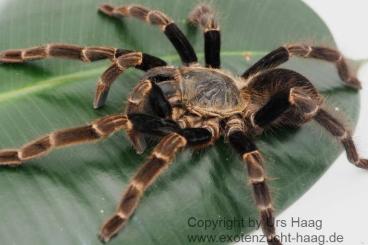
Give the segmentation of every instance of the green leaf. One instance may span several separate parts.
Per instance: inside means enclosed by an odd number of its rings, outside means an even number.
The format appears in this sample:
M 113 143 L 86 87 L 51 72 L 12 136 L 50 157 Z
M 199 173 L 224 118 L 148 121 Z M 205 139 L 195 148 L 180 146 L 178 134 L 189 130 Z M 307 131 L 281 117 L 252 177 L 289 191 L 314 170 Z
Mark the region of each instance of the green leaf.
M 147 155 L 137 156 L 121 132 L 96 145 L 83 145 L 56 151 L 44 158 L 31 161 L 19 168 L 0 168 L 0 239 L 2 244 L 100 244 L 96 236 L 101 223 L 114 211 L 123 189 Z M 199 153 L 183 152 L 168 171 L 147 191 L 137 211 L 124 230 L 110 244 L 188 244 L 187 235 L 196 234 L 238 234 L 251 231 L 250 227 L 229 229 L 222 227 L 212 230 L 188 226 L 188 219 L 227 219 L 257 217 L 257 211 L 239 158 L 222 139 L 214 147 Z M 17 147 L 40 135 L 56 129 L 80 125 L 102 116 L 122 110 L 129 92 L 143 74 L 138 71 L 130 71 L 121 76 L 112 89 L 107 106 L 97 111 L 92 109 L 92 99 L 97 78 L 108 65 L 107 61 L 90 64 L 82 64 L 76 61 L 50 60 L 20 65 L 0 65 L 0 148 Z M 110 19 L 97 13 L 97 6 L 104 1 L 96 0 L 75 1 L 13 0 L 1 4 L 0 27 L 0 50 L 29 47 L 50 42 L 61 42 L 85 45 L 104 45 L 139 50 L 159 56 L 176 65 L 180 64 L 178 57 L 169 42 L 157 28 L 133 19 L 121 21 Z M 212 1 L 219 13 L 223 39 L 222 58 L 224 68 L 238 74 L 242 72 L 264 54 L 285 43 L 313 41 L 313 43 L 334 46 L 333 38 L 325 25 L 318 16 L 301 2 L 293 0 Z M 257 142 L 265 158 L 276 210 L 280 212 L 295 201 L 317 180 L 336 158 L 342 148 L 315 123 L 310 122 L 298 130 L 284 130 L 268 133 Z M 353 126 L 358 119 L 359 99 L 357 92 L 343 87 L 333 65 L 314 60 L 295 59 L 284 66 L 297 70 L 308 77 L 327 98 L 326 102 L 333 108 L 339 108 Z M 202 59 L 203 57 L 203 40 L 200 31 L 188 27 L 185 22 L 188 12 L 196 5 L 196 1 L 163 0 L 159 1 L 139 0 L 135 1 L 164 11 L 174 18 L 187 35 Z M 252 57 L 248 62 L 243 56 L 246 52 Z M 108 1 L 117 4 L 128 4 L 122 1 Z

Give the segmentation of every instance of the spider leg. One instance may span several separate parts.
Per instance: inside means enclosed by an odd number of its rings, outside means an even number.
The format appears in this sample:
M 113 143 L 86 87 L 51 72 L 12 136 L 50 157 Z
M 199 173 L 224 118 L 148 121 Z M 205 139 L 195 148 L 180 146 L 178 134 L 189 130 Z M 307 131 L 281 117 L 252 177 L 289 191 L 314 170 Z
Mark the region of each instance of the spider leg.
M 72 44 L 59 44 L 51 43 L 36 47 L 21 49 L 4 50 L 0 52 L 0 63 L 24 63 L 30 61 L 45 59 L 50 57 L 67 59 L 78 60 L 87 63 L 105 59 L 113 61 L 123 54 L 134 52 L 135 51 L 100 46 L 92 47 L 80 46 Z M 147 54 L 143 54 L 143 61 L 141 65 L 136 67 L 138 69 L 145 70 L 144 71 L 154 67 L 166 65 L 166 62 L 156 57 Z
M 91 62 L 103 59 L 110 59 L 113 63 L 102 75 L 98 82 L 94 102 L 94 108 L 99 108 L 104 105 L 111 85 L 118 76 L 126 69 L 130 67 L 146 71 L 155 67 L 166 66 L 166 62 L 156 57 L 143 53 L 129 50 L 104 47 L 85 47 L 68 44 L 48 44 L 41 46 L 27 49 L 7 50 L 0 52 L 0 63 L 21 63 L 34 60 L 47 59 L 45 58 L 53 57 L 80 60 L 84 62 Z
M 147 22 L 154 25 L 158 25 L 163 32 L 170 41 L 177 51 L 183 63 L 188 65 L 191 63 L 197 63 L 197 57 L 194 50 L 192 46 L 185 36 L 175 23 L 166 15 L 160 11 L 147 9 L 146 7 L 138 5 L 114 6 L 107 4 L 103 4 L 105 5 L 100 6 L 99 11 L 109 16 L 114 17 L 126 17 L 131 16 Z
M 170 133 L 161 139 L 159 143 L 155 148 L 146 162 L 137 172 L 129 184 L 117 208 L 116 213 L 103 224 L 100 231 L 99 237 L 103 242 L 107 242 L 121 230 L 127 223 L 130 217 L 136 209 L 145 191 L 170 164 L 178 151 L 182 149 L 186 146 L 190 146 L 200 144 L 204 144 L 211 139 L 211 135 L 208 130 L 200 128 L 189 128 L 183 130 L 180 134 L 176 133 Z
M 273 213 L 273 209 L 270 192 L 266 182 L 266 177 L 263 165 L 263 160 L 260 153 L 251 139 L 242 131 L 244 128 L 244 124 L 240 118 L 233 118 L 228 123 L 226 133 L 228 140 L 231 145 L 241 156 L 245 162 L 250 182 L 252 186 L 256 204 L 260 214 L 261 227 L 267 239 L 269 245 L 281 245 L 281 242 L 277 238 L 275 232 L 275 219 Z
M 130 53 L 124 54 L 117 58 L 109 68 L 105 70 L 105 71 L 101 76 L 97 83 L 97 86 L 93 104 L 95 109 L 100 107 L 104 105 L 108 95 L 110 87 L 117 77 L 123 73 L 126 69 L 140 65 L 141 65 L 143 60 L 141 52 L 134 52 Z
M 29 160 L 47 155 L 52 150 L 62 147 L 85 143 L 91 143 L 107 137 L 113 133 L 123 129 L 129 131 L 132 127 L 127 117 L 121 114 L 117 114 L 104 117 L 95 121 L 88 125 L 79 127 L 66 129 L 53 132 L 45 136 L 43 136 L 23 146 L 19 149 L 5 150 L 0 150 L 0 165 L 19 165 L 23 162 Z
M 0 54 L 0 63 L 23 63 L 29 61 L 45 59 L 51 57 L 79 60 L 85 62 L 90 62 L 103 59 L 108 59 L 112 60 L 115 58 L 116 50 L 115 48 L 105 47 L 86 47 L 70 44 L 47 44 L 36 47 L 29 48 L 23 49 L 16 49 L 1 51 Z
M 62 147 L 85 143 L 92 143 L 98 140 L 103 139 L 120 130 L 124 130 L 128 132 L 133 130 L 152 135 L 159 136 L 163 136 L 171 132 L 181 132 L 184 136 L 186 132 L 181 129 L 178 124 L 173 121 L 141 113 L 137 113 L 133 114 L 128 114 L 128 116 L 122 114 L 110 115 L 96 120 L 85 126 L 60 130 L 48 134 L 26 144 L 18 149 L 10 149 L 0 150 L 0 165 L 20 165 L 22 162 L 47 155 L 52 150 Z
M 340 77 L 346 86 L 349 86 L 357 89 L 361 89 L 361 83 L 351 72 L 347 64 L 345 59 L 341 53 L 337 50 L 325 47 L 311 46 L 300 44 L 292 44 L 277 48 L 262 58 L 258 61 L 242 74 L 242 77 L 246 79 L 251 77 L 259 72 L 276 67 L 289 60 L 290 57 L 294 55 L 294 56 L 306 58 L 313 58 L 335 63 L 338 73 Z
M 368 159 L 360 159 L 350 133 L 339 121 L 322 108 L 321 110 L 322 101 L 315 94 L 310 86 L 308 80 L 299 74 L 283 69 L 270 71 L 266 74 L 260 76 L 254 83 L 249 85 L 257 92 L 257 89 L 266 89 L 260 85 L 264 79 L 269 81 L 271 77 L 276 80 L 283 77 L 285 79 L 284 83 L 286 87 L 280 87 L 280 84 L 270 83 L 265 86 L 278 90 L 268 100 L 268 101 L 251 116 L 251 124 L 256 129 L 264 128 L 279 123 L 288 125 L 299 126 L 308 121 L 314 119 L 322 126 L 334 136 L 338 138 L 344 147 L 349 161 L 358 167 L 368 169 Z M 294 82 L 299 80 L 299 85 Z
M 360 158 L 350 132 L 344 127 L 342 123 L 326 111 L 321 108 L 314 118 L 318 123 L 328 131 L 341 142 L 346 152 L 348 160 L 356 166 L 361 168 L 368 169 L 368 160 Z
M 323 100 L 308 79 L 300 74 L 290 70 L 284 69 L 274 69 L 256 76 L 249 84 L 249 90 L 254 96 L 254 101 L 252 107 L 255 107 L 250 118 L 252 126 L 256 129 L 265 128 L 269 126 L 274 126 L 278 124 L 294 126 L 299 126 L 315 116 L 323 102 Z
M 215 14 L 212 8 L 205 4 L 201 4 L 196 6 L 190 14 L 188 18 L 189 22 L 195 25 L 199 26 L 203 29 L 205 42 L 205 62 L 207 67 L 220 68 L 220 57 L 221 39 L 220 28 L 215 18 Z
M 162 66 L 166 65 L 166 62 L 160 60 L 152 56 L 149 56 L 140 52 L 123 52 L 115 59 L 112 65 L 107 69 L 105 71 L 101 76 L 97 84 L 96 92 L 94 100 L 94 108 L 99 108 L 105 104 L 110 88 L 112 84 L 117 78 L 120 75 L 127 69 L 132 67 L 143 70 L 148 70 L 155 67 Z

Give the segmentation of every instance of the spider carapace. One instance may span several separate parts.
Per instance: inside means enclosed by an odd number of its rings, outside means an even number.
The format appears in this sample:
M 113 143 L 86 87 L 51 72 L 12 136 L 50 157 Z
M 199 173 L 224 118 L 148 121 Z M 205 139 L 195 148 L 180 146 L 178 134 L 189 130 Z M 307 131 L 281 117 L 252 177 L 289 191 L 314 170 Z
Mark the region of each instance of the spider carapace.
M 158 26 L 178 52 L 183 65 L 178 68 L 169 65 L 163 60 L 143 52 L 106 47 L 87 47 L 69 44 L 47 44 L 32 48 L 7 50 L 0 52 L 0 63 L 20 63 L 52 57 L 65 58 L 89 62 L 108 58 L 112 64 L 101 76 L 97 83 L 94 108 L 98 108 L 104 105 L 111 85 L 125 70 L 132 67 L 146 72 L 128 97 L 128 102 L 124 112 L 104 117 L 84 126 L 56 131 L 41 137 L 17 149 L 0 150 L 0 166 L 20 165 L 29 160 L 45 155 L 55 148 L 83 143 L 88 143 L 105 138 L 118 131 L 124 130 L 138 153 L 144 152 L 146 145 L 144 136 L 155 136 L 159 141 L 146 162 L 137 172 L 128 185 L 114 215 L 103 224 L 99 236 L 102 242 L 107 242 L 125 226 L 137 207 L 145 191 L 170 164 L 178 151 L 186 147 L 207 147 L 223 136 L 241 156 L 248 173 L 248 179 L 252 186 L 256 204 L 260 213 L 260 223 L 269 245 L 280 245 L 281 243 L 275 232 L 274 213 L 261 154 L 254 143 L 256 137 L 269 128 L 288 126 L 298 127 L 311 120 L 315 120 L 341 142 L 346 151 L 349 161 L 358 167 L 368 168 L 368 161 L 359 157 L 350 133 L 341 122 L 324 109 L 323 99 L 309 80 L 297 72 L 277 67 L 293 56 L 318 59 L 334 63 L 341 79 L 345 85 L 357 89 L 361 86 L 359 80 L 350 72 L 343 56 L 336 50 L 326 47 L 311 46 L 302 44 L 287 44 L 275 49 L 255 63 L 241 75 L 233 75 L 221 68 L 220 55 L 220 29 L 212 9 L 207 5 L 198 5 L 190 14 L 188 20 L 193 24 L 202 28 L 205 42 L 205 66 L 199 65 L 195 51 L 185 36 L 171 18 L 160 11 L 137 5 L 115 6 L 105 4 L 100 7 L 101 13 L 111 17 L 134 17 Z
M 223 118 L 230 115 L 244 111 L 247 101 L 247 97 L 241 94 L 236 85 L 236 78 L 217 69 L 213 69 L 201 67 L 184 67 L 177 69 L 178 79 L 159 83 L 158 85 L 165 94 L 176 94 L 178 97 L 175 105 L 182 106 L 186 108 L 190 112 L 199 116 L 217 116 Z

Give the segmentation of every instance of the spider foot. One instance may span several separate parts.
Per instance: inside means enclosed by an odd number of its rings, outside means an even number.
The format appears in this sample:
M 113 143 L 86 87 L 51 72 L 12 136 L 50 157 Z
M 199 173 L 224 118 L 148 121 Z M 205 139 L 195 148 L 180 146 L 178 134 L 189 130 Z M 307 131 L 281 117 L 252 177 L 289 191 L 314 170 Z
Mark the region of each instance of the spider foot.
M 355 77 L 353 77 L 349 78 L 346 82 L 346 86 L 350 87 L 354 89 L 358 90 L 362 89 L 362 85 L 359 79 Z
M 98 236 L 101 241 L 101 242 L 106 243 L 112 238 L 125 226 L 127 219 L 120 216 L 121 215 L 115 214 L 117 215 L 112 216 L 102 227 L 99 235 Z
M 98 10 L 102 13 L 108 15 L 108 16 L 112 16 L 113 14 L 114 7 L 112 5 L 106 4 L 102 4 L 99 8 Z
M 357 167 L 364 169 L 368 169 L 368 159 L 360 159 L 356 164 Z

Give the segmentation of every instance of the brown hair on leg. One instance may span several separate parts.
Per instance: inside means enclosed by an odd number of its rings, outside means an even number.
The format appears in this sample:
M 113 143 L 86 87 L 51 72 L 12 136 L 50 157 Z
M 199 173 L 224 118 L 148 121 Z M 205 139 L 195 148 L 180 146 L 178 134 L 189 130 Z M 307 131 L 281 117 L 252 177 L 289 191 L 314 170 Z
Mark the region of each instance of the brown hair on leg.
M 26 144 L 19 149 L 5 150 L 0 150 L 0 165 L 20 165 L 25 161 L 44 156 L 48 154 L 52 150 L 62 147 L 85 143 L 91 143 L 107 137 L 113 133 L 122 129 L 129 131 L 132 127 L 132 126 L 127 117 L 121 114 L 116 115 L 111 115 L 97 120 L 86 126 L 72 128 L 56 131 Z
M 108 47 L 86 47 L 70 44 L 46 44 L 41 46 L 23 49 L 6 50 L 0 52 L 0 63 L 21 63 L 29 61 L 45 59 L 51 57 L 68 59 L 79 60 L 85 62 L 91 62 L 103 59 L 108 59 L 113 60 L 115 57 L 116 49 Z
M 104 223 L 100 231 L 99 237 L 103 242 L 107 242 L 121 230 L 125 226 L 129 219 L 136 209 L 144 192 L 169 165 L 172 161 L 177 151 L 185 147 L 187 142 L 185 138 L 176 133 L 172 133 L 162 138 L 160 142 L 154 149 L 147 162 L 138 170 L 136 174 L 130 182 L 117 209 L 115 214 Z
M 325 110 L 321 109 L 317 114 L 314 119 L 322 126 L 340 141 L 344 147 L 347 155 L 348 160 L 356 166 L 361 168 L 368 169 L 368 160 L 360 158 L 353 140 L 349 131 L 345 128 L 341 122 L 340 122 Z

